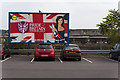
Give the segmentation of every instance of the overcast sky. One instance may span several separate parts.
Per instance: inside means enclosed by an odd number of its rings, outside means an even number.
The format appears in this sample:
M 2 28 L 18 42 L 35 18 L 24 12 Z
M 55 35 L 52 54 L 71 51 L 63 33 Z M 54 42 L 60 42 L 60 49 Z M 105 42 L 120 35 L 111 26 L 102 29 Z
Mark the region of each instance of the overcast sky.
M 108 10 L 115 9 L 117 10 L 118 8 L 118 1 L 120 0 L 25 0 L 27 1 L 21 0 L 18 1 L 14 0 L 0 0 L 0 29 L 8 29 L 8 12 L 15 12 L 13 11 L 18 12 L 39 12 L 40 9 L 43 12 L 62 12 L 66 13 L 64 12 L 70 13 L 70 25 L 69 23 L 70 29 L 95 29 L 97 28 L 96 25 L 97 24 L 101 22 L 103 17 L 106 17 L 108 13 Z

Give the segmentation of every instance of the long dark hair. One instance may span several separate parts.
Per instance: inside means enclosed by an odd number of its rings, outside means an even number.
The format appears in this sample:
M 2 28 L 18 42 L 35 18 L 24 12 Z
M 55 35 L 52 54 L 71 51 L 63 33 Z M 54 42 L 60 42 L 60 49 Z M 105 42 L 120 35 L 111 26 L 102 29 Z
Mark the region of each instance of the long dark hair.
M 57 16 L 56 23 L 58 26 L 58 20 L 62 18 L 63 21 L 61 25 L 64 27 L 64 18 L 61 16 Z

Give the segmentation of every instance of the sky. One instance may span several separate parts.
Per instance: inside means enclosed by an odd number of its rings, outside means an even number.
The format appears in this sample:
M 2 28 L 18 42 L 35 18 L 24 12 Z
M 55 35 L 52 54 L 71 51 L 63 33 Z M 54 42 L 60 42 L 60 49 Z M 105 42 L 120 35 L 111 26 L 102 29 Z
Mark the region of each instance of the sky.
M 24 0 L 26 1 L 22 0 L 0 0 L 0 29 L 8 29 L 8 12 L 39 12 L 39 10 L 44 13 L 50 12 L 57 13 L 69 13 L 70 15 L 69 22 L 70 20 L 69 28 L 72 29 L 98 29 L 98 27 L 96 27 L 96 24 L 99 24 L 103 20 L 102 18 L 106 17 L 109 12 L 109 10 L 118 9 L 118 4 L 119 0 Z

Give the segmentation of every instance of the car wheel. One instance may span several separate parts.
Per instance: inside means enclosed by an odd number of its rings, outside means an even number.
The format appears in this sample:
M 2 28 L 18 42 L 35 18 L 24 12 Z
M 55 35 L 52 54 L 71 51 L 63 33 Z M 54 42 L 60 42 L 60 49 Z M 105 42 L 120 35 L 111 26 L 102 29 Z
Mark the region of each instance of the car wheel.
M 110 52 L 109 57 L 111 59 L 113 59 L 113 56 Z
M 5 58 L 5 55 L 2 55 L 2 60 L 6 59 Z
M 8 54 L 7 57 L 10 57 L 10 54 Z
M 81 61 L 81 58 L 78 58 L 78 61 Z

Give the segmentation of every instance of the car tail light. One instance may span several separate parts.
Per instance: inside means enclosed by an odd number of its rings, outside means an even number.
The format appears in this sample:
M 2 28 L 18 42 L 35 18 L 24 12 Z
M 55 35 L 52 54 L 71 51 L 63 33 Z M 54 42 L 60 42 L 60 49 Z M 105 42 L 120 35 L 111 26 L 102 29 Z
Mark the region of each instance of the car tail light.
M 54 54 L 54 52 L 51 52 L 51 54 Z
M 75 52 L 81 54 L 81 51 L 77 51 Z
M 0 53 L 3 53 L 3 51 L 0 51 Z
M 39 55 L 39 52 L 35 52 L 36 55 Z
M 52 49 L 51 51 L 50 49 L 50 54 L 55 54 L 54 51 L 54 49 Z

